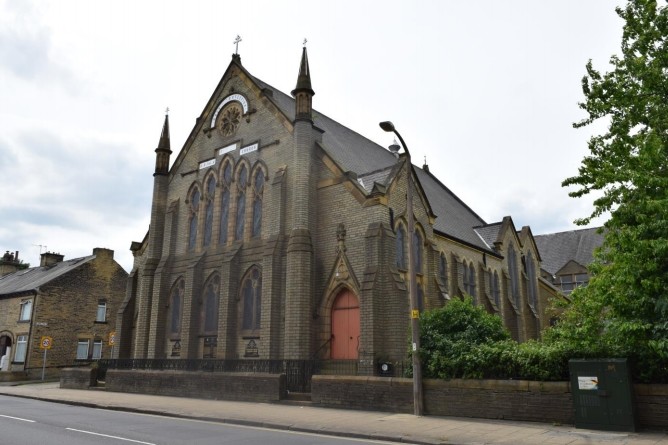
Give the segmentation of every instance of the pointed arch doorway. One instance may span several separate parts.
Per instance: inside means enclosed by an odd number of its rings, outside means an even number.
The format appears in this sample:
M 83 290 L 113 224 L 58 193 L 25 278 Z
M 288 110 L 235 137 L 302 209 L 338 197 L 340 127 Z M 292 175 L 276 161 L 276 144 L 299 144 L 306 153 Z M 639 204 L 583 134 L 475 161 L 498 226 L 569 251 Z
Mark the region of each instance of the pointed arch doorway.
M 340 292 L 334 301 L 331 311 L 331 331 L 332 335 L 331 348 L 331 359 L 357 359 L 358 355 L 360 334 L 360 319 L 359 302 L 354 293 L 347 289 Z

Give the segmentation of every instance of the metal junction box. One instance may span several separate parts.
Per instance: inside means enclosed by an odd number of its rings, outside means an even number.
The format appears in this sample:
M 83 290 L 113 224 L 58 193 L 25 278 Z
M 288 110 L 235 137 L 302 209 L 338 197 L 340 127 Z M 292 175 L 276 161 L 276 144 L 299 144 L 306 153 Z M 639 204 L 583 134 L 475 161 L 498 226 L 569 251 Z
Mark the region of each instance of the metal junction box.
M 575 427 L 614 431 L 635 431 L 635 416 L 632 392 L 632 383 L 626 359 L 573 359 L 569 360 L 570 380 L 575 412 Z

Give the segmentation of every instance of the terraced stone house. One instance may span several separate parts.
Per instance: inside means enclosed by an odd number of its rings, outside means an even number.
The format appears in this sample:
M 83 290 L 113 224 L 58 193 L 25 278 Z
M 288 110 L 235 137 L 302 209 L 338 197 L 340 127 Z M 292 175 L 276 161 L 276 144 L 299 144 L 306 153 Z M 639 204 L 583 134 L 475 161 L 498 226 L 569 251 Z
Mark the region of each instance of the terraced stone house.
M 0 382 L 6 373 L 14 372 L 26 377 L 39 378 L 43 370 L 50 375 L 56 375 L 62 367 L 88 363 L 92 360 L 111 357 L 112 347 L 109 343 L 109 334 L 115 330 L 115 315 L 124 299 L 128 274 L 114 259 L 112 250 L 96 247 L 89 256 L 67 260 L 60 254 L 49 252 L 41 254 L 40 266 L 34 267 L 23 267 L 16 256 L 7 252 L 0 263 L 0 360 Z M 45 363 L 43 350 L 39 344 L 47 336 L 50 340 Z

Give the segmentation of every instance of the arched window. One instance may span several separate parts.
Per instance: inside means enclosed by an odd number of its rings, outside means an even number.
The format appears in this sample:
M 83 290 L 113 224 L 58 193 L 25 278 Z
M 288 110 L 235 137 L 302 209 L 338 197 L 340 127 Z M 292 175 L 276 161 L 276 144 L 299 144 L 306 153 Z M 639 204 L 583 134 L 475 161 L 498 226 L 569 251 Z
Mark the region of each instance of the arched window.
M 447 262 L 446 257 L 444 253 L 441 253 L 439 259 L 439 278 L 446 287 L 448 282 L 447 277 Z
M 420 282 L 418 282 L 417 285 L 417 308 L 421 313 L 424 309 L 424 291 L 422 286 Z
M 476 295 L 476 275 L 475 268 L 473 263 L 470 263 L 469 268 L 469 291 L 468 293 L 473 297 L 477 296 Z
M 423 271 L 422 254 L 423 256 L 423 244 L 421 235 L 419 231 L 415 229 L 413 237 L 414 249 L 415 261 L 415 265 L 414 269 L 416 273 L 422 273 Z
M 395 244 L 396 252 L 396 264 L 397 268 L 406 270 L 405 239 L 405 232 L 403 226 L 399 225 L 396 232 L 396 246 Z
M 179 279 L 173 286 L 170 296 L 167 322 L 168 326 L 167 330 L 170 338 L 177 339 L 180 337 L 181 329 L 181 324 L 183 301 L 185 286 L 184 279 Z
M 261 168 L 258 168 L 253 183 L 253 215 L 252 236 L 257 237 L 261 235 L 262 213 L 262 199 L 265 180 L 264 173 Z
M 498 274 L 495 270 L 493 274 L 494 275 L 490 274 L 490 277 L 494 277 L 491 280 L 490 287 L 493 299 L 498 309 L 500 305 L 500 294 L 499 279 Z
M 212 174 L 208 179 L 206 185 L 206 205 L 205 210 L 204 233 L 203 245 L 206 247 L 210 245 L 212 236 L 213 222 L 214 199 L 215 195 L 216 181 Z
M 529 283 L 528 290 L 529 303 L 535 310 L 537 301 L 537 282 L 535 266 L 532 254 L 529 250 L 526 258 L 527 274 Z
M 246 191 L 248 180 L 248 172 L 245 165 L 242 165 L 238 175 L 237 192 L 237 208 L 236 221 L 235 240 L 243 240 L 244 231 L 246 206 Z
M 228 237 L 229 214 L 230 208 L 230 201 L 232 177 L 232 167 L 230 162 L 226 162 L 223 168 L 221 187 L 222 185 L 221 202 L 220 233 L 219 240 L 219 244 L 226 244 Z
M 196 186 L 191 193 L 190 200 L 190 218 L 189 231 L 188 246 L 188 250 L 193 250 L 196 244 L 198 223 L 198 215 L 200 203 L 200 197 L 201 197 L 199 189 Z
M 519 283 L 517 265 L 517 261 L 516 252 L 512 243 L 510 243 L 508 250 L 508 264 L 510 283 L 511 293 L 511 297 L 514 303 L 519 307 Z
M 201 316 L 201 334 L 206 335 L 216 335 L 218 329 L 219 291 L 220 279 L 218 275 L 214 275 L 205 286 L 204 291 L 203 302 Z
M 259 268 L 255 266 L 248 271 L 242 283 L 241 289 L 242 313 L 242 330 L 248 331 L 252 331 L 260 329 L 261 319 L 261 273 Z

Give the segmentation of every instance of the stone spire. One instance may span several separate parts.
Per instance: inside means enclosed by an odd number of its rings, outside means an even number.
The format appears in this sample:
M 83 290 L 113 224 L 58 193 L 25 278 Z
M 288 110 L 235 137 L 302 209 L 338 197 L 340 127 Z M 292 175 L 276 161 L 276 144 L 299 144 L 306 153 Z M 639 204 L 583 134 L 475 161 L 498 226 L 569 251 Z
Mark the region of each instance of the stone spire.
M 295 105 L 295 121 L 300 120 L 305 120 L 312 121 L 312 97 L 315 94 L 311 86 L 310 72 L 306 47 L 304 45 L 296 87 L 291 93 L 296 100 Z
M 169 167 L 169 159 L 172 152 L 170 146 L 169 124 L 168 115 L 166 114 L 158 146 L 155 150 L 156 154 L 156 163 L 154 176 L 157 175 L 167 175 Z

